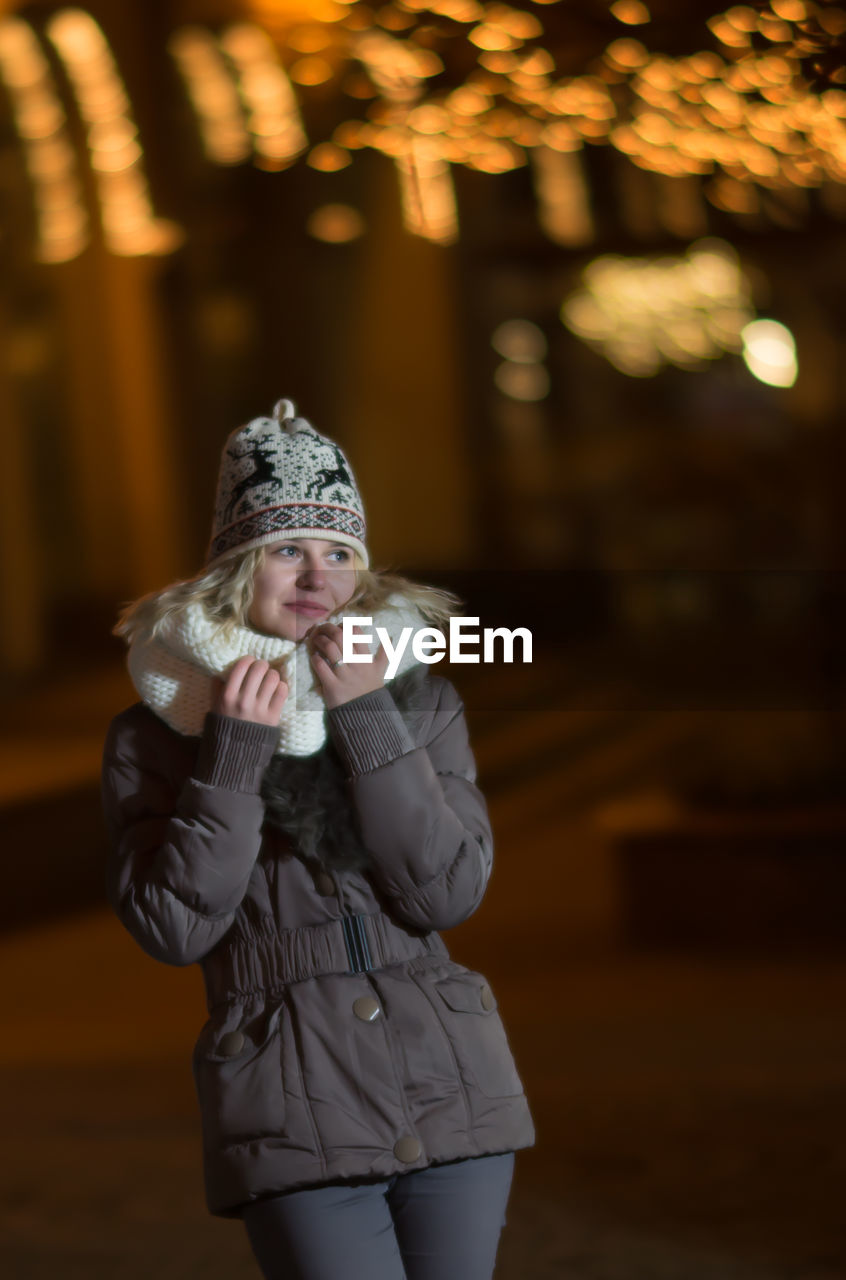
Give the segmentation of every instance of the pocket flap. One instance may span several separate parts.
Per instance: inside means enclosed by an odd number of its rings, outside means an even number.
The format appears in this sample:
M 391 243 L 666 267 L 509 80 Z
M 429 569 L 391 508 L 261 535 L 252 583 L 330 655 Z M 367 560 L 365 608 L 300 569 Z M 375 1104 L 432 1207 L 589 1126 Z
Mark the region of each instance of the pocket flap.
M 204 1056 L 211 1060 L 224 1062 L 254 1054 L 262 1048 L 274 1034 L 279 1024 L 281 1007 L 277 1005 L 273 1009 L 245 1019 L 241 1018 L 226 1029 L 227 1024 L 212 1030 L 209 1043 L 204 1048 Z
M 453 1011 L 475 1013 L 484 1015 L 496 1010 L 497 1002 L 490 987 L 485 981 L 454 977 L 440 980 L 434 985 L 444 1001 Z

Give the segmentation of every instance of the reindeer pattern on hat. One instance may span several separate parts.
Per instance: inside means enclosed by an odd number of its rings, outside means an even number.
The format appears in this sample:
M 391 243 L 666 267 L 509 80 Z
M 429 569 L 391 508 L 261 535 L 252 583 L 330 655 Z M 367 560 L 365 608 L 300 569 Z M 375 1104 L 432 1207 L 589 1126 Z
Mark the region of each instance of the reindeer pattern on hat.
M 224 523 L 253 513 L 267 505 L 265 489 L 279 486 L 284 469 L 284 484 L 287 501 L 303 501 L 311 499 L 319 503 L 348 503 L 354 484 L 344 457 L 339 448 L 331 442 L 323 442 L 316 449 L 311 441 L 305 450 L 292 450 L 285 459 L 277 441 L 259 436 L 252 441 L 241 436 L 242 449 L 234 444 L 225 450 L 225 455 L 234 464 L 229 473 L 232 477 L 231 489 L 221 515 Z M 240 462 L 246 462 L 250 468 L 242 475 Z M 327 465 L 315 469 L 315 462 L 325 460 Z

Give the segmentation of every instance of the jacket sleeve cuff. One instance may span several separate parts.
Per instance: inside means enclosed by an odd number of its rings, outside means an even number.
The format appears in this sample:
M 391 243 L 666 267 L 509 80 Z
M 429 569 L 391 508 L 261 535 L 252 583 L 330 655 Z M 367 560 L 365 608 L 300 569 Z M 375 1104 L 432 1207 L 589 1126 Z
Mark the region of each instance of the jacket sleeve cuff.
M 356 776 L 376 769 L 413 750 L 414 745 L 404 720 L 388 688 L 383 686 L 328 710 L 328 720 L 331 736 L 351 776 Z
M 206 715 L 193 775 L 199 781 L 207 785 L 240 792 L 259 793 L 263 775 L 272 758 L 279 739 L 279 728 L 239 719 L 210 711 Z

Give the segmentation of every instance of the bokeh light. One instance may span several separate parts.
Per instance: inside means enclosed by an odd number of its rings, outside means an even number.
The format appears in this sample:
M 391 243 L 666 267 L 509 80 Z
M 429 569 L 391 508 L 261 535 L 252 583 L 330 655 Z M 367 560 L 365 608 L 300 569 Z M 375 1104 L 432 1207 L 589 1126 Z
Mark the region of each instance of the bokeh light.
M 144 168 L 144 157 L 126 89 L 103 31 L 90 14 L 78 9 L 65 9 L 52 16 L 45 29 L 66 70 L 86 132 L 90 166 L 94 174 L 106 247 L 120 257 L 170 253 L 182 242 L 182 232 L 175 224 L 156 217 Z
M 0 22 L 0 77 L 9 96 L 16 129 L 24 148 L 25 163 L 32 188 L 38 231 L 38 258 L 44 262 L 65 262 L 77 257 L 89 243 L 90 231 L 88 212 L 84 202 L 76 155 L 62 104 L 49 66 L 32 28 L 21 19 L 9 18 Z
M 560 311 L 562 322 L 577 336 L 604 355 L 614 366 L 630 376 L 652 376 L 668 363 L 686 369 L 702 368 L 705 362 L 741 348 L 741 330 L 754 318 L 749 281 L 743 273 L 736 251 L 726 242 L 713 237 L 694 242 L 683 257 L 631 258 L 605 254 L 588 265 L 582 274 L 582 287 L 565 298 Z
M 497 367 L 494 377 L 497 388 L 505 395 L 515 400 L 524 401 L 538 401 L 549 395 L 550 381 L 548 372 L 543 365 L 535 363 L 530 364 L 505 361 Z
M 520 363 L 531 363 L 543 360 L 547 352 L 547 341 L 540 327 L 530 321 L 523 319 L 511 319 L 500 324 L 493 333 L 491 342 L 495 350 L 509 361 Z
M 172 36 L 168 47 L 184 80 L 189 97 L 198 119 L 205 153 L 215 163 L 222 165 L 236 164 L 248 159 L 252 152 L 250 136 L 246 126 L 237 84 L 214 36 L 202 27 L 184 27 Z
M 347 243 L 361 236 L 365 228 L 364 220 L 359 212 L 351 206 L 341 203 L 332 203 L 321 206 L 312 212 L 307 221 L 307 231 L 315 238 L 330 243 Z
M 776 387 L 789 387 L 794 384 L 798 375 L 798 365 L 794 338 L 789 329 L 780 322 L 770 319 L 758 319 L 746 325 L 741 332 L 743 343 L 743 358 L 748 368 L 758 380 Z

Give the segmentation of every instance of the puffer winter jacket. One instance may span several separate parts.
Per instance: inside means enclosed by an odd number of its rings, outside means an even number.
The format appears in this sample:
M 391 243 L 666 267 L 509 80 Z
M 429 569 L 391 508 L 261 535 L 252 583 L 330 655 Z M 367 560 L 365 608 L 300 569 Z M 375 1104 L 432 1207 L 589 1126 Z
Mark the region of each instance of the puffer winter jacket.
M 147 953 L 165 963 L 202 965 L 209 1015 L 194 1048 L 193 1069 L 201 1116 L 206 1197 L 211 1214 L 235 1218 L 257 1197 L 346 1178 L 390 1176 L 434 1163 L 525 1148 L 534 1142 L 532 1120 L 490 986 L 481 975 L 452 962 L 438 931 L 458 924 L 479 907 L 491 872 L 492 844 L 486 805 L 478 788 L 461 700 L 450 682 L 427 671 L 425 704 L 405 719 L 388 685 L 326 712 L 331 744 L 344 766 L 359 839 L 369 856 L 366 866 L 334 871 L 299 856 L 290 838 L 268 823 L 261 785 L 278 741 L 276 729 L 209 711 L 200 737 L 181 736 L 140 701 L 115 717 L 108 730 L 103 759 L 102 795 L 110 848 L 107 876 L 109 900 L 125 926 Z

